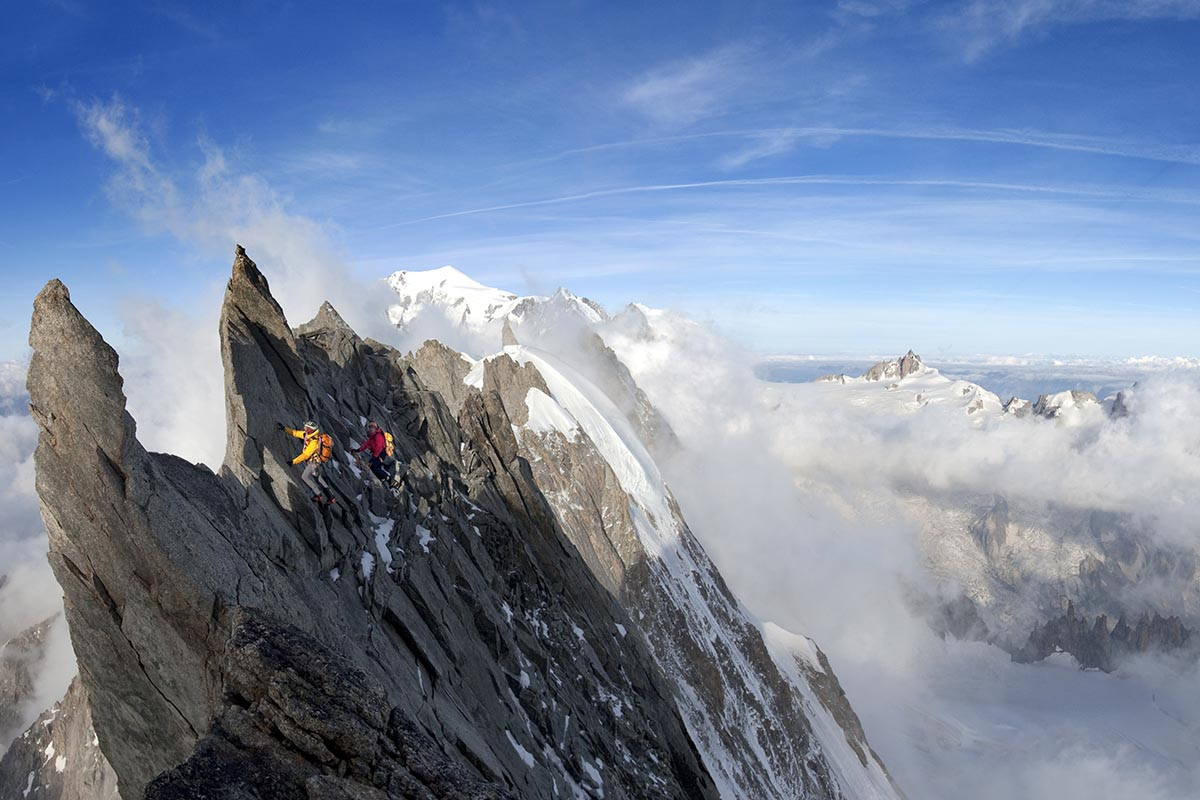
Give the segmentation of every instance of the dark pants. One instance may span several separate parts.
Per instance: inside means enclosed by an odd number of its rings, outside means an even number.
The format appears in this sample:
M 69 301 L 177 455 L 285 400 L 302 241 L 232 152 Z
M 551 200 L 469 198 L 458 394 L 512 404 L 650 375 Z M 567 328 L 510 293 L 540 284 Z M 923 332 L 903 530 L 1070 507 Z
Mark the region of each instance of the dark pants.
M 385 464 L 383 456 L 372 456 L 369 463 L 370 469 L 374 475 L 386 484 L 392 482 L 392 476 L 390 471 Z

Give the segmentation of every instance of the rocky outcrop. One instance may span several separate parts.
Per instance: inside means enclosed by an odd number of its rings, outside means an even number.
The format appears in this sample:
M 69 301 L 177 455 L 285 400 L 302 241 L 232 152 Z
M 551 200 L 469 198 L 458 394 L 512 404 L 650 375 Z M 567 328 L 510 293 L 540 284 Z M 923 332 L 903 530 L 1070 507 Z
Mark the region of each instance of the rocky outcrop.
M 56 622 L 58 614 L 19 633 L 0 645 L 0 753 L 29 719 L 22 720 L 22 714 L 33 697 L 35 676 L 44 661 L 50 628 Z M 5 583 L 0 579 L 0 588 Z
M 1032 411 L 1032 405 L 1029 401 L 1019 397 L 1013 396 L 1004 404 L 1003 408 L 1004 414 L 1020 418 L 1028 417 Z
M 892 380 L 901 380 L 909 375 L 923 371 L 925 368 L 919 357 L 910 349 L 905 355 L 896 360 L 880 362 L 874 365 L 863 375 L 867 381 Z
M 1119 391 L 1112 399 L 1111 405 L 1109 407 L 1109 416 L 1114 419 L 1120 419 L 1129 416 L 1130 412 L 1129 407 L 1129 399 L 1126 391 Z
M 0 762 L 0 797 L 27 800 L 121 800 L 115 774 L 101 751 L 94 731 L 86 692 L 78 676 L 71 684 L 64 698 L 41 715 L 24 734 L 15 740 Z
M 1148 584 L 1157 586 L 1159 596 L 1186 599 L 1191 594 L 1198 571 L 1197 554 L 1189 548 L 1153 537 L 1144 522 L 1129 515 L 1105 511 L 1089 511 L 1084 517 L 1086 534 L 1095 545 L 1095 553 L 1086 555 L 1078 564 L 1079 593 L 1076 599 L 1078 607 L 1089 609 L 1091 613 L 1108 612 L 1110 616 L 1119 616 L 1124 608 L 1121 598 Z M 1152 612 L 1170 613 L 1180 605 L 1176 602 L 1146 609 Z
M 1009 507 L 1004 497 L 996 496 L 991 507 L 979 514 L 969 530 L 989 558 L 994 562 L 1001 558 L 1007 541 L 1010 524 Z
M 519 344 L 516 336 L 512 329 L 509 321 L 506 317 L 503 322 L 502 333 L 502 346 L 506 347 L 511 346 L 515 346 Z
M 1098 400 L 1092 392 L 1083 390 L 1070 390 L 1058 393 L 1041 395 L 1032 407 L 1032 414 L 1049 419 L 1056 419 L 1071 411 L 1081 409 L 1098 404 Z
M 657 668 L 634 621 L 590 573 L 518 454 L 510 421 L 494 392 L 469 397 L 458 417 L 396 351 L 358 338 L 327 312 L 297 337 L 272 298 L 265 278 L 239 248 L 221 317 L 221 347 L 226 371 L 227 459 L 219 475 L 175 457 L 144 451 L 124 402 L 116 354 L 78 312 L 61 282 L 50 283 L 35 301 L 29 386 L 32 412 L 41 430 L 36 458 L 37 484 L 50 541 L 52 567 L 64 590 L 66 613 L 101 747 L 129 798 L 192 757 L 253 763 L 260 740 L 248 729 L 212 728 L 255 689 L 232 674 L 227 657 L 237 629 L 237 609 L 256 609 L 292 623 L 366 677 L 384 699 L 378 707 L 399 709 L 472 779 L 532 799 L 565 792 L 632 797 L 715 797 L 715 791 L 674 704 L 672 686 Z M 275 424 L 313 418 L 336 439 L 335 460 L 324 471 L 339 505 L 315 509 L 289 462 L 298 445 Z M 346 452 L 368 417 L 392 432 L 407 477 L 396 495 L 364 482 Z M 332 749 L 326 740 L 287 727 L 296 717 L 269 718 L 290 745 Z M 272 701 L 282 710 L 302 701 L 297 683 L 271 682 Z M 320 762 L 321 775 L 339 777 L 341 758 Z M 305 788 L 338 797 L 337 780 Z M 605 698 L 636 698 L 618 709 Z M 361 723 L 379 733 L 376 719 Z
M 1076 613 L 1073 603 L 1068 603 L 1065 613 L 1061 616 L 1035 628 L 1024 646 L 1012 653 L 1013 660 L 1022 663 L 1030 663 L 1042 660 L 1055 652 L 1066 652 L 1073 656 L 1082 668 L 1092 668 L 1110 672 L 1116 669 L 1121 659 L 1135 653 L 1176 651 L 1188 646 L 1193 640 L 1192 633 L 1178 617 L 1144 614 L 1132 628 L 1122 615 L 1110 630 L 1107 616 L 1101 614 L 1092 622 Z
M 463 382 L 473 365 L 472 361 L 456 351 L 435 340 L 428 340 L 416 353 L 411 353 L 406 357 L 427 387 L 439 393 L 453 414 L 457 417 L 469 392 L 469 387 Z

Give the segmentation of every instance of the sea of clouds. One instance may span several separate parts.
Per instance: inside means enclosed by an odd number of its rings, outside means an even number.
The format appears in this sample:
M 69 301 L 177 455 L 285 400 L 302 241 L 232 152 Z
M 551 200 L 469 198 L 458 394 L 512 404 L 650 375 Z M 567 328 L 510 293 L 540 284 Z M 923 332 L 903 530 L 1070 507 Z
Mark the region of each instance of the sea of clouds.
M 939 639 L 905 601 L 909 588 L 942 592 L 924 565 L 918 528 L 900 509 L 912 491 L 993 491 L 1029 502 L 1057 503 L 1153 516 L 1158 533 L 1195 550 L 1200 526 L 1200 375 L 1186 371 L 1142 377 L 1132 417 L 1070 428 L 1043 420 L 1002 419 L 982 427 L 956 407 L 928 406 L 916 414 L 897 415 L 852 405 L 826 385 L 781 386 L 754 379 L 755 357 L 686 319 L 668 314 L 654 319 L 652 338 L 617 323 L 605 337 L 679 434 L 685 452 L 662 466 L 685 515 L 739 597 L 761 618 L 814 637 L 827 653 L 876 750 L 910 797 L 978 798 L 1187 798 L 1200 794 L 1200 702 L 1195 665 L 1149 656 L 1124 665 L 1117 673 L 1080 672 L 1065 655 L 1037 665 L 1018 665 L 993 645 Z M 1086 364 L 1077 379 L 1095 374 L 1096 364 Z

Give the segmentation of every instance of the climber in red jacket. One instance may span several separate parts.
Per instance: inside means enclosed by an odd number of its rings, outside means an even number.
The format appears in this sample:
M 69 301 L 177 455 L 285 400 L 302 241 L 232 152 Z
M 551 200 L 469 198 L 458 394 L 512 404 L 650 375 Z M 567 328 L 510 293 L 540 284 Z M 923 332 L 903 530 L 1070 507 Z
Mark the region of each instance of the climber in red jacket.
M 391 485 L 393 479 L 385 465 L 383 456 L 386 449 L 386 440 L 383 430 L 372 420 L 367 426 L 367 437 L 355 452 L 361 453 L 369 452 L 371 457 L 369 464 L 371 472 L 386 485 Z

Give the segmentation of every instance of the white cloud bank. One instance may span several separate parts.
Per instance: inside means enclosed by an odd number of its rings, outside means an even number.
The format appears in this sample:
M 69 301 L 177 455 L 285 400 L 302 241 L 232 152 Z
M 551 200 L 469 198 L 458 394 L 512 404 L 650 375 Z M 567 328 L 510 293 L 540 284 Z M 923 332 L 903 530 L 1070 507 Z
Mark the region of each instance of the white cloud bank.
M 910 797 L 932 798 L 985 797 L 1184 799 L 1200 793 L 1195 754 L 1200 746 L 1200 703 L 1195 698 L 1196 668 L 1145 658 L 1112 675 L 1080 672 L 1066 661 L 1017 666 L 999 649 L 983 644 L 941 640 L 907 609 L 905 586 L 939 592 L 920 551 L 920 529 L 902 510 L 907 492 L 973 491 L 1006 493 L 1030 502 L 1053 502 L 1156 515 L 1159 533 L 1194 550 L 1200 516 L 1200 382 L 1176 377 L 1141 386 L 1131 418 L 1070 428 L 1041 420 L 1003 420 L 979 430 L 958 406 L 899 415 L 854 406 L 832 384 L 766 388 L 751 375 L 752 358 L 696 324 L 667 315 L 651 319 L 658 336 L 640 337 L 637 329 L 609 331 L 605 337 L 679 434 L 685 453 L 663 467 L 685 516 L 737 594 L 760 617 L 814 637 L 828 654 L 875 747 Z

